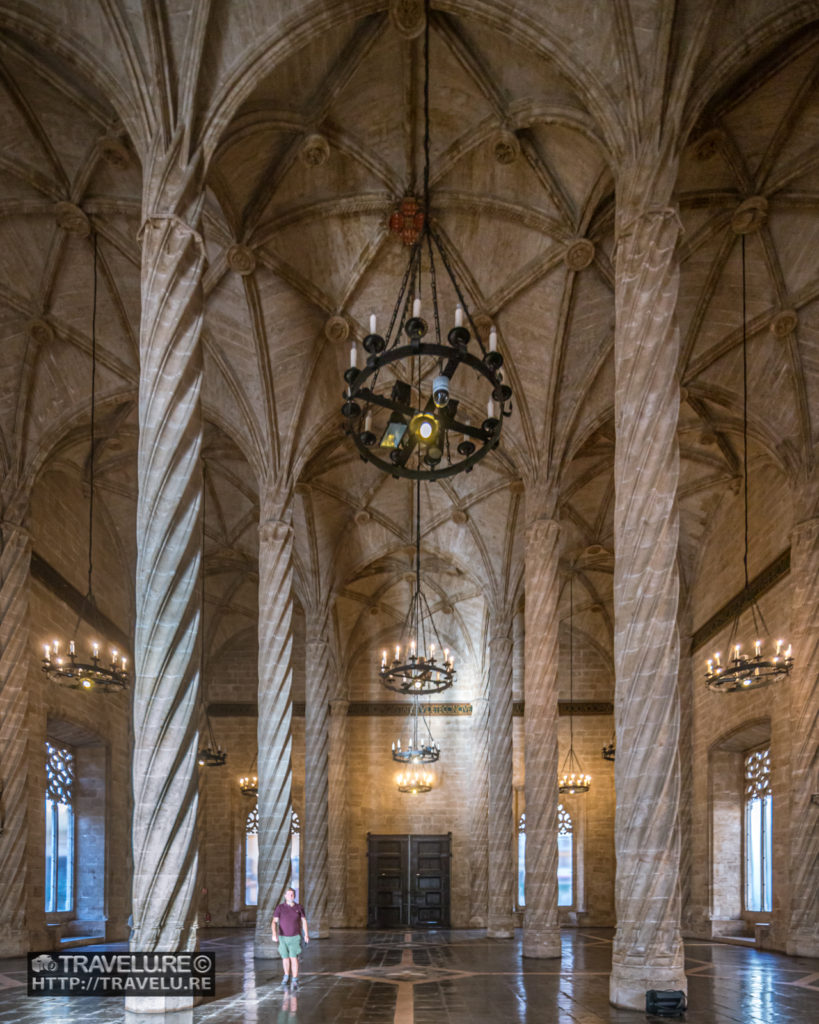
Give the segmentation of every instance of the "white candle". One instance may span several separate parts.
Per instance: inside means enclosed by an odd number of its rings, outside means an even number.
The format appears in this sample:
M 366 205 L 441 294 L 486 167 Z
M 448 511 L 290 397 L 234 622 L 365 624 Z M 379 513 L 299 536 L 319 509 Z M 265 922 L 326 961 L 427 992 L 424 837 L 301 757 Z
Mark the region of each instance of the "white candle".
M 127 660 L 126 657 L 122 657 L 121 662 L 121 671 L 125 672 Z
M 112 649 L 112 661 L 114 665 L 116 665 L 118 660 L 118 652 L 116 649 Z
M 350 353 L 350 364 L 351 368 L 357 368 L 357 347 L 355 341 L 353 341 L 351 346 Z
M 97 643 L 93 643 L 92 648 L 93 646 L 93 655 L 96 659 L 99 655 L 99 644 Z
M 760 640 L 756 640 L 754 644 L 755 652 L 755 656 L 759 657 L 760 653 L 761 647 L 761 642 Z
M 377 321 L 376 314 L 371 313 L 369 319 L 369 330 L 370 334 L 375 334 Z
M 49 644 L 44 644 L 44 654 L 45 660 L 50 661 L 51 657 L 51 650 Z
M 75 655 L 75 642 L 73 639 L 69 644 L 69 653 L 72 657 L 73 656 Z
M 463 309 L 461 305 L 457 303 L 455 313 L 455 326 L 459 327 L 463 326 Z
M 497 350 L 497 331 L 494 326 L 490 329 L 489 340 L 489 349 L 493 352 Z
M 59 652 L 59 642 L 55 640 L 53 643 L 53 647 L 54 653 L 56 656 Z
M 395 649 L 395 658 L 396 662 L 399 661 L 400 653 L 400 647 L 397 645 Z
M 365 417 L 364 428 L 365 432 L 371 432 L 372 422 L 372 412 L 368 411 Z
M 493 419 L 494 417 L 494 403 L 492 398 L 490 397 L 487 404 L 487 414 L 488 418 Z
M 386 667 L 387 663 L 387 652 L 385 649 L 382 653 L 382 667 Z
M 415 298 L 413 302 L 413 317 L 418 319 L 421 315 L 421 302 L 420 298 Z

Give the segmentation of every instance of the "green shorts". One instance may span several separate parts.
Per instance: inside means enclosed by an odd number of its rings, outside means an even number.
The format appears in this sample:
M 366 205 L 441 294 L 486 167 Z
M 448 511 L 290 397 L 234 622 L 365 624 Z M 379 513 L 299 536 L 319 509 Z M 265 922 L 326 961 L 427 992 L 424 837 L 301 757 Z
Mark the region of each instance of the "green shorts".
M 299 956 L 302 950 L 300 935 L 290 936 L 279 935 L 278 950 L 282 958 L 294 958 Z

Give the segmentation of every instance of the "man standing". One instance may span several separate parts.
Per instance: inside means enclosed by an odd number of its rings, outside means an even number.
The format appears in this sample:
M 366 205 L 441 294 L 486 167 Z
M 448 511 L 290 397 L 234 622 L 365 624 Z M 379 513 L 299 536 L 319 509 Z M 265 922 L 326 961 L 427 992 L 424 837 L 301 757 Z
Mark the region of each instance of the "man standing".
M 298 957 L 301 952 L 300 925 L 303 931 L 305 943 L 309 943 L 308 925 L 303 907 L 295 901 L 295 890 L 289 887 L 285 892 L 285 901 L 275 908 L 272 923 L 272 938 L 274 943 L 278 942 L 278 949 L 283 961 L 284 976 L 281 983 L 283 989 L 290 987 L 293 992 L 298 989 L 298 974 L 299 970 Z M 292 985 L 290 979 L 292 973 Z

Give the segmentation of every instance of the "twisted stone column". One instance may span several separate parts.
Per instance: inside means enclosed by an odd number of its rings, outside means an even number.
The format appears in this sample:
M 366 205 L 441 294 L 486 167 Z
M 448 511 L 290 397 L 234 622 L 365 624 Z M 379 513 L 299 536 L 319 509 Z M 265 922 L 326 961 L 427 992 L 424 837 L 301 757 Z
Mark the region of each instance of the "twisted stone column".
M 133 839 L 134 868 L 132 949 L 142 951 L 190 950 L 196 946 L 196 926 L 198 779 L 197 774 L 199 661 L 198 656 L 202 478 L 200 457 L 202 438 L 201 393 L 202 367 L 200 340 L 203 311 L 202 277 L 205 264 L 203 241 L 195 229 L 175 215 L 149 216 L 142 232 L 142 315 L 140 349 L 136 602 L 134 662 Z M 126 1003 L 131 1010 L 172 1009 L 179 1000 L 137 997 Z
M 289 521 L 267 520 L 261 524 L 259 540 L 259 682 L 258 705 L 258 762 L 259 854 L 258 901 L 254 951 L 257 958 L 278 956 L 271 937 L 271 924 L 273 913 L 291 880 L 291 789 L 292 777 L 291 756 L 293 609 L 292 587 L 293 569 L 292 563 L 293 531 Z
M 558 606 L 560 583 L 558 571 L 560 531 L 558 522 L 552 519 L 537 519 L 527 530 L 525 564 L 525 719 L 526 867 L 526 904 L 523 939 L 523 955 L 533 957 L 559 957 L 561 952 L 558 912 L 557 862 L 558 802 L 558 679 L 559 623 Z
M 679 341 L 674 316 L 679 274 L 675 251 L 680 225 L 673 208 L 620 208 L 616 263 L 615 410 L 616 424 L 615 497 L 614 649 L 616 673 L 615 711 L 617 736 L 615 846 L 617 862 L 615 896 L 617 922 L 610 987 L 611 1002 L 625 1008 L 644 1009 L 647 989 L 686 989 L 680 928 L 678 811 L 680 795 L 678 751 L 679 711 L 677 688 L 679 653 L 677 618 L 679 585 L 677 565 L 678 525 L 676 494 L 679 469 L 677 430 L 679 403 L 677 364 Z
M 471 730 L 473 757 L 471 780 L 471 843 L 470 928 L 483 928 L 487 926 L 488 901 L 489 892 L 488 878 L 489 800 L 489 701 L 488 674 L 483 671 L 480 680 L 480 693 L 472 700 Z
M 2 520 L 0 524 L 0 788 L 0 944 L 0 957 L 21 956 L 29 949 L 29 938 L 26 923 L 26 849 L 28 837 L 27 804 L 27 740 L 26 717 L 28 701 L 27 675 L 29 666 L 28 629 L 27 623 L 31 545 L 28 532 L 16 523 Z
M 819 958 L 819 808 L 811 803 L 811 796 L 818 790 L 819 770 L 819 626 L 816 615 L 819 604 L 819 516 L 800 522 L 792 533 L 791 568 L 793 583 L 792 639 L 795 666 L 790 683 L 791 770 L 790 869 L 791 892 L 789 933 L 786 946 L 788 954 Z
M 346 799 L 348 776 L 347 748 L 348 744 L 347 719 L 349 700 L 337 698 L 330 701 L 328 785 L 328 841 L 329 845 L 328 868 L 329 885 L 328 904 L 329 923 L 331 927 L 343 927 L 348 924 L 346 916 L 347 860 L 347 812 Z
M 329 703 L 331 664 L 331 651 L 328 635 L 329 626 L 326 615 L 320 623 L 309 623 L 306 656 L 305 767 L 305 821 L 303 830 L 304 842 L 304 892 L 311 937 L 324 938 L 329 936 L 329 799 Z
M 511 614 L 496 618 L 491 624 L 490 643 L 489 733 L 489 808 L 488 861 L 488 907 L 487 936 L 495 938 L 514 938 L 515 851 L 514 844 L 516 835 L 513 802 L 512 673 L 513 663 L 513 636 Z

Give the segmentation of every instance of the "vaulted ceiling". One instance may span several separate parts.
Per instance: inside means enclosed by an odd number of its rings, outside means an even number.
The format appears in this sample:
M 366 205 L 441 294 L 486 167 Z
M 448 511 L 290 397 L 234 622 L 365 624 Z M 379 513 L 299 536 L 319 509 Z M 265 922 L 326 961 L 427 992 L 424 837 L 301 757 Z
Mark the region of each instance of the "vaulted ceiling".
M 270 3 L 214 1 L 210 4 L 0 3 L 0 448 L 6 501 L 14 482 L 87 475 L 94 232 L 98 251 L 96 465 L 103 509 L 133 570 L 143 173 L 151 137 L 182 129 L 206 159 L 203 231 L 209 263 L 205 279 L 206 552 L 209 653 L 214 657 L 254 627 L 259 487 L 271 473 L 294 483 L 298 595 L 308 620 L 330 599 L 342 667 L 382 645 L 404 615 L 412 568 L 411 487 L 363 464 L 344 437 L 339 409 L 350 338 L 364 336 L 370 312 L 390 316 L 407 252 L 387 223 L 403 194 L 420 192 L 423 37 L 416 34 L 419 5 L 357 2 Z M 736 534 L 742 427 L 741 238 L 747 247 L 751 462 L 761 481 L 792 482 L 813 463 L 819 404 L 819 288 L 818 5 L 790 3 L 704 3 L 478 3 L 435 3 L 430 27 L 432 216 L 447 239 L 478 323 L 497 325 L 515 402 L 500 449 L 469 474 L 422 488 L 424 570 L 447 640 L 470 669 L 455 697 L 467 696 L 482 668 L 482 633 L 492 609 L 520 597 L 526 488 L 545 475 L 559 491 L 564 561 L 577 570 L 575 629 L 611 677 L 615 181 L 637 125 L 672 123 L 680 158 L 676 189 L 680 210 L 681 563 L 688 588 L 700 576 L 717 528 Z M 84 565 L 49 546 L 42 499 L 33 523 L 34 543 L 82 590 Z M 788 505 L 756 548 L 757 569 L 786 542 Z M 730 595 L 705 595 L 693 614 L 701 620 Z M 751 497 L 760 523 L 771 514 L 763 495 Z M 371 680 L 355 678 L 354 693 L 371 694 Z M 755 218 L 752 232 L 741 236 L 741 216 Z

